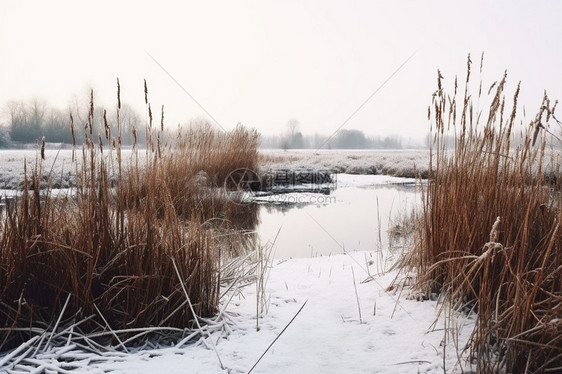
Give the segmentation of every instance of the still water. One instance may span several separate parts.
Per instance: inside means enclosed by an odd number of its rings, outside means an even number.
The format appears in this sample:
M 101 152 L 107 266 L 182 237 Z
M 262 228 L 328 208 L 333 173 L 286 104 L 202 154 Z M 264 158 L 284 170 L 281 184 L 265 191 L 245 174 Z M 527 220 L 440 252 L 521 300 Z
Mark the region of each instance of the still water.
M 409 215 L 420 199 L 414 184 L 391 184 L 387 182 L 362 187 L 348 186 L 337 188 L 330 195 L 310 194 L 285 195 L 276 199 L 283 203 L 261 204 L 259 213 L 260 223 L 257 230 L 263 242 L 273 242 L 279 231 L 274 247 L 274 258 L 287 258 L 324 256 L 354 251 L 380 250 L 387 251 L 389 243 L 387 231 L 400 216 Z

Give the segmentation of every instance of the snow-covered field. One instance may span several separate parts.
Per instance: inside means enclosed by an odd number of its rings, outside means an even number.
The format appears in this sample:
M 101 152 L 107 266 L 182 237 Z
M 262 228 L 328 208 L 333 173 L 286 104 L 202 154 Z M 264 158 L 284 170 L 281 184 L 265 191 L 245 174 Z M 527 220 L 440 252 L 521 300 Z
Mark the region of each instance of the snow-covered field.
M 28 173 L 40 164 L 41 164 L 44 178 L 42 184 L 47 185 L 47 175 L 50 179 L 52 188 L 68 188 L 74 184 L 76 172 L 76 163 L 72 162 L 73 152 L 69 149 L 63 149 L 59 150 L 49 149 L 45 150 L 45 159 L 40 163 L 40 154 L 39 150 L 29 150 L 0 150 L 0 189 L 22 189 L 24 181 L 24 164 L 27 167 Z M 123 159 L 126 163 L 131 159 L 132 152 L 129 150 L 123 150 Z M 75 153 L 75 160 L 81 160 L 82 156 L 82 151 L 78 149 Z M 105 151 L 104 156 L 109 157 L 110 153 Z M 139 156 L 145 153 L 139 152 Z
M 416 177 L 416 172 L 423 176 L 427 173 L 429 162 L 429 150 L 423 150 L 300 150 L 261 150 L 263 168 L 296 167 L 317 167 L 326 168 L 335 173 L 360 174 L 381 174 L 399 177 Z
M 132 353 L 125 353 L 119 350 L 98 354 L 84 352 L 73 346 L 52 348 L 30 355 L 17 362 L 18 355 L 10 356 L 10 352 L 0 353 L 0 372 L 95 373 L 247 373 L 253 368 L 253 373 L 451 373 L 467 370 L 467 356 L 462 351 L 474 326 L 474 316 L 440 315 L 437 301 L 417 301 L 410 298 L 408 290 L 388 289 L 398 274 L 387 260 L 395 256 L 380 256 L 373 251 L 335 254 L 323 257 L 273 260 L 265 279 L 265 311 L 257 318 L 258 290 L 254 282 L 235 291 L 218 327 L 178 347 L 140 350 Z M 293 152 L 301 158 L 276 162 L 285 166 L 319 165 L 324 166 L 349 164 L 368 165 L 371 151 L 351 153 L 336 151 L 332 154 L 325 153 L 323 160 L 309 152 Z M 2 151 L 0 155 L 0 179 L 5 187 L 16 186 L 23 170 L 23 158 L 35 161 L 35 153 L 27 151 Z M 338 179 L 338 187 L 368 187 L 383 182 L 412 182 L 412 179 L 346 175 Z M 70 169 L 71 151 L 48 151 L 46 163 L 57 165 L 52 169 L 61 174 Z M 388 154 L 387 158 L 406 163 L 420 162 L 409 153 Z M 267 167 L 278 165 L 272 161 Z M 261 238 L 265 242 L 275 238 Z M 354 159 L 355 155 L 366 157 Z

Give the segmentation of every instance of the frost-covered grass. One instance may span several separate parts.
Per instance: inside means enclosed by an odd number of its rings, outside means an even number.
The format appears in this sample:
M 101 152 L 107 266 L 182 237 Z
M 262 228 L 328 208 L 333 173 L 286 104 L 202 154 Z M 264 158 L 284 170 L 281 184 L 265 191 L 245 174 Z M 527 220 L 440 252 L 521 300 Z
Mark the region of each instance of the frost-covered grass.
M 79 149 L 74 152 L 75 163 L 73 160 L 73 150 L 65 148 L 63 149 L 46 149 L 44 153 L 46 158 L 43 161 L 43 177 L 41 183 L 43 189 L 47 187 L 49 178 L 52 188 L 69 188 L 76 184 L 77 165 L 82 165 L 82 151 Z M 38 163 L 40 156 L 40 150 L 28 149 L 22 149 L 20 150 L 0 150 L 0 189 L 13 190 L 22 190 L 24 183 L 24 166 L 25 164 L 29 175 Z M 131 149 L 121 149 L 123 162 L 126 166 L 134 160 L 135 156 Z M 105 158 L 111 158 L 115 161 L 116 153 L 105 151 Z M 144 151 L 139 152 L 139 159 L 144 159 Z
M 424 150 L 307 150 L 260 150 L 261 157 L 260 164 L 263 169 L 275 169 L 283 167 L 295 168 L 299 167 L 326 168 L 335 173 L 360 174 L 381 174 L 399 177 L 407 177 L 412 178 L 418 176 L 426 177 L 429 163 L 429 151 Z

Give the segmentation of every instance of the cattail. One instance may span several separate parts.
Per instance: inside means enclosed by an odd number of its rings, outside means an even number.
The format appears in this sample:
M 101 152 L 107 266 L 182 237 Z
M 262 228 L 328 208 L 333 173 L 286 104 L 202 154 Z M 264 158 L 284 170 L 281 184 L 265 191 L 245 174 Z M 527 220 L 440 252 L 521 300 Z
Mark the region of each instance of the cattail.
M 133 125 L 132 129 L 133 139 L 133 148 L 135 148 L 137 144 L 137 134 L 136 129 Z
M 70 122 L 71 132 L 73 147 L 77 146 L 76 145 L 76 142 L 74 126 L 74 121 L 72 113 L 70 113 Z
M 24 172 L 23 170 L 24 178 L 24 194 L 27 194 L 28 190 L 28 186 L 27 169 L 27 160 L 25 156 L 24 157 Z M 27 199 L 23 199 L 24 203 L 27 203 Z M 25 213 L 27 213 L 27 208 L 24 209 Z
M 45 138 L 44 136 L 42 137 L 41 152 L 40 150 L 41 155 L 41 159 L 44 160 L 45 160 Z
M 107 112 L 104 108 L 103 116 L 104 126 L 106 140 L 108 140 L 109 142 L 110 136 L 110 128 L 108 124 L 107 117 Z
M 94 97 L 93 88 L 90 92 L 90 106 L 88 120 L 89 131 L 90 137 L 93 135 L 94 114 Z
M 76 141 L 74 127 L 74 120 L 71 112 L 70 114 L 70 120 L 71 134 L 73 147 L 72 150 L 72 162 L 76 161 L 75 160 L 75 155 Z
M 164 129 L 164 105 L 162 105 L 161 112 L 161 130 L 163 133 Z
M 145 104 L 148 104 L 148 91 L 146 79 L 144 79 L 144 92 Z
M 120 85 L 119 78 L 117 78 L 117 95 L 118 105 L 118 109 L 121 109 L 121 105 L 120 90 Z

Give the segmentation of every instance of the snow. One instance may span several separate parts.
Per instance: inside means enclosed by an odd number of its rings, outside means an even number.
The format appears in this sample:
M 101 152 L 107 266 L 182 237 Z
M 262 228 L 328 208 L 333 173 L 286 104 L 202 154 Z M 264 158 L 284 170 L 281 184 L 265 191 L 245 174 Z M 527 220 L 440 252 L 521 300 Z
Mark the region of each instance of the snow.
M 414 178 L 395 177 L 386 175 L 360 175 L 343 173 L 341 174 L 332 174 L 332 182 L 321 184 L 306 184 L 298 185 L 280 186 L 284 192 L 280 194 L 276 193 L 253 193 L 248 196 L 248 200 L 262 203 L 285 204 L 296 204 L 313 202 L 320 205 L 329 203 L 333 201 L 333 194 L 329 195 L 321 193 L 314 193 L 322 188 L 325 190 L 331 190 L 339 188 L 363 188 L 402 186 L 413 186 L 420 181 Z
M 69 149 L 45 149 L 45 159 L 40 162 L 40 150 L 20 149 L 18 150 L 0 150 L 0 188 L 8 190 L 23 189 L 24 181 L 24 164 L 26 165 L 28 173 L 41 163 L 44 178 L 48 176 L 52 187 L 57 188 L 70 188 L 74 183 L 76 171 L 76 163 L 72 162 L 73 152 Z M 133 153 L 130 149 L 122 151 L 123 162 L 126 164 L 131 161 Z M 82 149 L 77 149 L 74 155 L 79 165 L 82 158 Z M 116 152 L 110 152 L 106 150 L 103 155 L 106 157 L 116 157 Z M 42 183 L 42 188 L 48 186 L 45 178 Z M 142 161 L 144 152 L 138 152 Z
M 256 328 L 256 315 L 257 291 L 254 285 L 247 286 L 232 300 L 227 313 L 230 320 L 230 333 L 216 332 L 211 335 L 218 353 L 201 343 L 187 345 L 181 348 L 167 348 L 156 350 L 148 350 L 98 359 L 91 355 L 89 363 L 80 368 L 80 372 L 107 373 L 247 373 L 274 339 L 279 338 L 257 365 L 252 373 L 443 373 L 443 364 L 448 372 L 461 372 L 455 345 L 451 343 L 449 333 L 459 341 L 459 348 L 463 348 L 473 328 L 474 317 L 455 316 L 451 319 L 438 318 L 437 301 L 416 301 L 386 290 L 397 274 L 393 271 L 375 275 L 376 257 L 371 251 L 325 257 L 281 260 L 276 260 L 272 265 L 266 287 L 268 311 L 259 317 L 259 332 Z M 54 359 L 43 363 L 57 367 L 61 364 Z M 296 317 L 283 334 L 278 336 L 293 317 Z M 354 278 L 357 289 L 357 298 L 355 293 Z M 224 368 L 220 366 L 217 353 Z M 306 302 L 301 312 L 296 314 Z
M 260 150 L 262 157 L 262 169 L 296 168 L 300 167 L 311 168 L 326 168 L 334 172 L 352 174 L 377 174 L 392 175 L 398 177 L 414 177 L 416 172 L 426 174 L 429 163 L 429 150 L 290 150 L 286 151 L 278 150 Z
M 398 296 L 385 290 L 394 277 L 394 272 L 376 276 L 369 282 L 360 283 L 370 276 L 366 269 L 365 256 L 370 260 L 374 260 L 372 253 L 363 252 L 350 255 L 340 255 L 309 259 L 293 259 L 277 262 L 272 269 L 268 285 L 268 292 L 271 296 L 269 314 L 260 321 L 262 328 L 258 333 L 249 326 L 246 333 L 231 337 L 229 343 L 241 338 L 242 350 L 234 357 L 225 348 L 225 360 L 238 357 L 250 358 L 248 364 L 252 363 L 251 357 L 258 356 L 306 301 L 307 305 L 256 367 L 255 373 L 346 373 L 400 373 L 425 372 L 442 372 L 442 351 L 439 347 L 444 333 L 431 327 L 435 314 L 435 302 L 420 302 L 402 299 L 397 304 Z M 253 295 L 247 294 L 238 307 L 251 317 L 253 304 L 248 305 Z M 448 367 L 452 368 L 456 361 L 456 351 L 452 349 L 445 354 Z M 249 369 L 240 362 L 236 369 L 241 373 Z M 360 306 L 359 310 L 353 282 L 355 278 Z
M 376 186 L 398 184 L 398 185 L 411 184 L 415 184 L 417 180 L 414 178 L 410 178 L 396 177 L 385 175 L 361 175 L 347 174 L 336 174 L 336 184 L 338 188 L 353 187 L 371 187 Z

